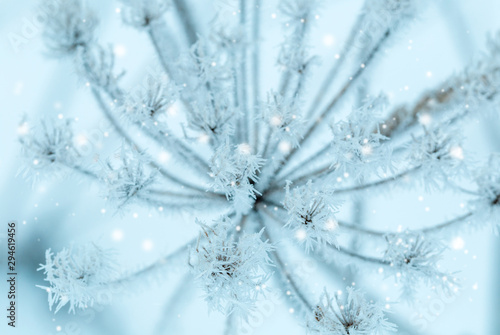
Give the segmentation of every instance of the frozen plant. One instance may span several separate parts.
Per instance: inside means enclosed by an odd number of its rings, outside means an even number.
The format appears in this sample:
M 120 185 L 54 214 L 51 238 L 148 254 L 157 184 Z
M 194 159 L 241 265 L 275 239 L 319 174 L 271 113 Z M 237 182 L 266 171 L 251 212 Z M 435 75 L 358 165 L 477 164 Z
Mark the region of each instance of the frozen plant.
M 42 264 L 38 270 L 43 270 L 46 276 L 45 280 L 50 283 L 50 287 L 42 286 L 37 286 L 48 291 L 48 300 L 50 309 L 56 305 L 55 312 L 56 312 L 69 303 L 69 311 L 75 311 L 75 307 L 83 309 L 91 306 L 95 303 L 100 303 L 104 293 L 103 284 L 107 283 L 118 277 L 117 265 L 113 258 L 112 252 L 101 247 L 93 243 L 87 245 L 77 246 L 72 246 L 67 249 L 65 248 L 54 255 L 49 248 L 46 252 L 46 264 Z
M 258 233 L 247 235 L 243 233 L 236 242 L 231 234 L 232 224 L 230 218 L 222 217 L 211 227 L 199 222 L 202 229 L 203 241 L 199 238 L 196 246 L 191 252 L 189 263 L 206 293 L 206 299 L 211 309 L 218 310 L 226 314 L 235 313 L 247 317 L 248 311 L 253 308 L 258 295 L 264 290 L 255 290 L 256 286 L 263 288 L 269 277 L 266 271 L 266 266 L 271 264 L 268 252 L 273 249 L 268 242 L 261 239 L 262 230 Z
M 383 332 L 392 332 L 396 331 L 395 325 L 387 321 L 384 315 L 383 308 L 377 305 L 373 302 L 367 301 L 361 292 L 351 287 L 347 287 L 345 294 L 341 291 L 335 293 L 332 299 L 326 290 L 322 295 L 319 302 L 315 307 L 313 314 L 308 322 L 309 334 L 332 335 L 352 335 L 375 334 Z
M 177 259 L 197 280 L 211 309 L 223 312 L 228 318 L 226 334 L 238 333 L 235 319 L 246 320 L 267 289 L 283 293 L 299 323 L 315 334 L 368 334 L 396 329 L 391 322 L 398 318 L 396 304 L 388 316 L 377 302 L 364 299 L 361 289 L 374 296 L 362 279 L 350 282 L 345 295 L 331 297 L 325 292 L 316 305 L 311 280 L 300 281 L 290 269 L 290 255 L 312 258 L 323 270 L 316 274 L 331 286 L 344 288 L 348 268 L 375 273 L 391 274 L 404 299 L 418 296 L 420 286 L 432 290 L 439 286 L 458 290 L 457 279 L 438 264 L 451 230 L 457 234 L 469 226 L 480 227 L 498 224 L 500 203 L 500 170 L 498 155 L 494 156 L 477 175 L 471 172 L 476 166 L 461 143 L 465 121 L 481 116 L 484 110 L 499 110 L 500 34 L 490 39 L 488 52 L 437 87 L 427 90 L 416 102 L 394 107 L 381 94 L 366 94 L 379 58 L 425 8 L 423 0 L 367 0 L 340 55 L 317 62 L 310 36 L 324 2 L 303 0 L 280 0 L 278 7 L 286 29 L 276 56 L 280 79 L 273 89 L 264 93 L 263 53 L 262 47 L 264 4 L 262 0 L 239 1 L 233 11 L 222 5 L 207 29 L 201 26 L 189 1 L 123 1 L 121 9 L 124 22 L 140 30 L 150 42 L 162 67 L 139 90 L 127 90 L 122 82 L 123 72 L 116 70 L 112 48 L 103 46 L 96 35 L 98 20 L 91 7 L 81 0 L 63 0 L 59 11 L 46 22 L 47 49 L 55 56 L 69 58 L 112 129 L 105 134 L 124 143 L 119 152 L 103 159 L 105 149 L 96 144 L 93 160 L 83 153 L 70 123 L 42 121 L 30 129 L 28 120 L 20 124 L 20 140 L 27 158 L 26 175 L 41 177 L 41 171 L 74 172 L 103 186 L 103 194 L 123 212 L 127 205 L 152 207 L 163 213 L 188 212 L 199 218 L 201 237 L 136 272 L 129 271 L 116 278 L 105 252 L 93 245 L 77 250 L 65 249 L 54 256 L 49 249 L 44 270 L 48 282 L 49 304 L 59 310 L 69 302 L 71 311 L 90 306 L 96 299 L 95 291 L 113 284 L 131 285 L 139 278 L 155 277 L 171 270 Z M 390 198 L 402 189 L 421 186 L 436 191 L 451 191 L 465 198 L 466 214 L 449 213 L 450 220 L 403 231 L 372 229 L 370 220 L 358 215 L 365 203 L 383 194 Z M 319 79 L 327 73 L 318 91 L 312 92 L 309 78 Z M 340 103 L 352 97 L 351 108 Z M 391 222 L 386 226 L 401 226 L 407 222 Z M 166 14 L 179 19 L 167 21 Z M 205 223 L 216 214 L 219 219 Z M 475 181 L 477 189 L 467 189 Z M 398 319 L 401 329 L 406 323 Z

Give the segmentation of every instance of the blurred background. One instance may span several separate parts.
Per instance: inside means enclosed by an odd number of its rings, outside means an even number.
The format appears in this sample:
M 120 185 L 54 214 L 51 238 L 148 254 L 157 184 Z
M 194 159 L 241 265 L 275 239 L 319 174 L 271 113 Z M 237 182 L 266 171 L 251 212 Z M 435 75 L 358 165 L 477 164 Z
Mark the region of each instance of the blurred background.
M 39 12 L 40 1 L 0 0 L 0 181 L 1 185 L 0 204 L 1 269 L 5 269 L 7 220 L 18 221 L 18 328 L 9 329 L 2 314 L 1 334 L 223 334 L 224 318 L 215 312 L 209 315 L 200 290 L 180 273 L 174 273 L 158 284 L 142 288 L 131 288 L 113 297 L 112 304 L 93 308 L 77 315 L 67 314 L 67 307 L 56 314 L 48 310 L 47 293 L 34 285 L 44 285 L 42 273 L 36 271 L 39 264 L 45 262 L 45 249 L 57 251 L 73 242 L 97 241 L 117 250 L 120 263 L 125 269 L 132 269 L 151 262 L 181 245 L 197 234 L 193 216 L 164 213 L 134 206 L 124 213 L 116 214 L 114 208 L 103 199 L 100 188 L 77 176 L 62 174 L 34 185 L 17 175 L 23 163 L 17 138 L 19 124 L 25 114 L 34 121 L 43 116 L 74 119 L 82 141 L 86 141 L 86 129 L 106 128 L 99 110 L 84 82 L 77 78 L 72 62 L 49 58 L 43 45 L 41 29 L 34 18 Z M 459 71 L 484 50 L 487 34 L 500 30 L 500 2 L 489 0 L 441 0 L 432 2 L 418 20 L 410 25 L 384 53 L 377 65 L 368 89 L 370 93 L 387 92 L 392 104 L 414 101 L 424 90 L 436 87 L 450 75 Z M 464 288 L 453 298 L 441 298 L 429 295 L 428 303 L 412 307 L 397 303 L 397 293 L 392 282 L 370 272 L 361 272 L 357 279 L 358 284 L 390 303 L 394 315 L 411 334 L 479 335 L 500 333 L 500 239 L 485 229 L 472 234 L 449 236 L 450 249 L 442 266 L 460 272 Z M 428 194 L 418 188 L 372 199 L 364 205 L 367 219 L 379 228 L 397 229 L 387 222 L 397 222 L 406 228 L 439 221 L 463 213 L 462 199 L 452 194 Z M 99 41 L 112 44 L 117 60 L 117 70 L 126 69 L 124 86 L 131 88 L 145 78 L 147 72 L 158 63 L 145 33 L 124 25 L 120 17 L 121 4 L 115 1 L 103 0 L 89 3 L 100 16 Z M 310 44 L 326 68 L 340 50 L 362 4 L 360 0 L 324 1 L 311 34 Z M 279 72 L 275 60 L 283 33 L 283 22 L 277 9 L 277 1 L 263 1 L 262 58 L 263 92 L 276 86 Z M 489 152 L 500 151 L 500 123 L 497 118 L 485 117 L 467 126 L 465 152 L 479 159 L 486 159 Z M 305 334 L 304 330 L 286 304 L 277 302 L 248 328 L 248 334 Z M 201 27 L 207 27 L 217 8 L 232 12 L 236 5 L 233 1 L 211 1 L 189 0 Z M 316 284 L 314 270 L 304 271 L 300 274 L 317 296 L 322 289 Z M 319 86 L 321 71 L 314 71 L 307 90 L 311 92 Z M 1 307 L 6 306 L 7 283 L 2 278 L 0 286 Z M 120 144 L 109 137 L 96 144 L 114 150 Z M 27 37 L 18 45 L 11 43 L 15 34 Z

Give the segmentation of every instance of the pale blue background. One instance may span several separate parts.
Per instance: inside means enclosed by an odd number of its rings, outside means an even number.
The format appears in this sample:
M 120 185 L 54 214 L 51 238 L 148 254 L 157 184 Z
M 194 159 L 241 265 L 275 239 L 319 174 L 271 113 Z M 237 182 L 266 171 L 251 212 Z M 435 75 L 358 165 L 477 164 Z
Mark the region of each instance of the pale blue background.
M 0 175 L 1 195 L 0 234 L 4 233 L 6 220 L 17 220 L 20 225 L 18 251 L 19 263 L 19 328 L 7 334 L 55 334 L 57 325 L 63 327 L 74 321 L 88 334 L 152 334 L 160 319 L 168 316 L 172 334 L 222 334 L 223 317 L 214 313 L 209 318 L 199 290 L 193 290 L 191 303 L 164 312 L 165 301 L 176 289 L 180 276 L 173 276 L 162 285 L 117 298 L 112 306 L 107 306 L 93 318 L 68 315 L 63 311 L 54 316 L 48 309 L 45 292 L 34 287 L 42 283 L 43 275 L 35 271 L 37 264 L 44 261 L 44 250 L 50 247 L 57 251 L 71 242 L 99 240 L 104 244 L 118 249 L 124 267 L 131 268 L 155 259 L 194 236 L 196 228 L 190 216 L 163 216 L 152 210 L 134 209 L 122 216 L 113 216 L 113 210 L 100 196 L 99 188 L 77 178 L 40 184 L 31 189 L 31 185 L 15 175 L 22 164 L 17 139 L 17 124 L 24 113 L 34 118 L 45 116 L 79 117 L 78 127 L 82 129 L 96 127 L 101 116 L 84 83 L 76 79 L 71 62 L 50 59 L 45 56 L 40 34 L 36 33 L 17 54 L 8 41 L 9 33 L 20 33 L 25 18 L 30 20 L 36 13 L 36 1 L 0 0 L 0 7 Z M 465 64 L 482 50 L 487 32 L 493 32 L 500 28 L 500 2 L 491 0 L 434 0 L 423 16 L 390 47 L 378 65 L 372 85 L 373 94 L 383 90 L 389 93 L 393 103 L 414 100 L 422 90 L 434 87 Z M 443 313 L 428 324 L 424 334 L 468 335 L 499 334 L 500 292 L 500 241 L 488 231 L 481 231 L 469 236 L 462 236 L 466 243 L 464 249 L 449 251 L 445 266 L 460 271 L 465 287 L 455 302 L 445 304 Z M 418 191 L 402 192 L 395 198 L 384 197 L 369 203 L 367 209 L 374 226 L 386 227 L 385 217 L 409 227 L 421 222 L 430 223 L 461 213 L 459 197 L 425 194 L 422 203 L 417 200 L 422 193 Z M 124 52 L 118 59 L 117 67 L 127 69 L 126 86 L 131 87 L 144 76 L 143 71 L 148 64 L 154 63 L 155 57 L 145 34 L 123 25 L 115 10 L 120 4 L 106 0 L 93 3 L 102 20 L 100 28 L 101 40 L 120 46 Z M 312 33 L 314 50 L 326 63 L 340 49 L 362 1 L 326 1 L 319 13 L 320 17 Z M 265 1 L 263 30 L 265 90 L 278 81 L 274 58 L 281 37 L 280 20 L 275 1 Z M 287 307 L 281 306 L 255 330 L 254 334 L 304 334 L 304 329 L 291 319 Z M 498 120 L 482 119 L 477 123 L 469 125 L 465 132 L 469 139 L 466 148 L 482 159 L 488 151 L 500 149 L 492 147 L 488 125 L 498 125 Z M 190 0 L 196 9 L 196 15 L 204 27 L 214 11 L 210 1 Z M 0 285 L 1 310 L 5 303 L 6 287 L 3 278 Z M 111 238 L 116 229 L 123 231 L 123 239 L 118 242 Z M 323 45 L 325 35 L 334 35 L 334 43 L 330 46 Z M 154 243 L 151 251 L 144 251 L 143 244 L 146 239 Z M 403 308 L 402 316 L 409 318 L 414 311 Z M 2 270 L 5 260 L 3 243 L 0 255 Z M 318 79 L 310 79 L 310 90 L 317 86 Z M 0 330 L 5 331 L 5 320 L 2 312 Z M 380 295 L 396 297 L 390 289 Z M 277 19 L 270 18 L 272 13 L 278 13 Z M 426 75 L 430 70 L 432 77 Z

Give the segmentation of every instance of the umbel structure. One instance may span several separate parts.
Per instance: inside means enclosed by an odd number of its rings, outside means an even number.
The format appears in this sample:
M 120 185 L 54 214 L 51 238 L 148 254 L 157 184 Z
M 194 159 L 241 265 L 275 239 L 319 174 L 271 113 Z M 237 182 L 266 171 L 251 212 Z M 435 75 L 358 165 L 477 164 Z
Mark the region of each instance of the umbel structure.
M 40 287 L 48 292 L 49 307 L 56 312 L 67 306 L 71 312 L 108 301 L 106 292 L 131 291 L 140 281 L 165 281 L 165 276 L 174 269 L 184 271 L 199 284 L 209 309 L 226 315 L 225 334 L 235 334 L 271 295 L 280 295 L 298 323 L 309 334 L 372 334 L 388 332 L 416 333 L 397 312 L 402 303 L 420 301 L 420 290 L 440 291 L 451 294 L 460 290 L 460 277 L 439 265 L 450 236 L 485 227 L 495 231 L 500 205 L 500 155 L 492 153 L 490 158 L 473 162 L 462 147 L 464 124 L 487 113 L 498 112 L 500 81 L 500 34 L 490 38 L 485 52 L 463 70 L 420 95 L 417 101 L 393 107 L 384 94 L 369 95 L 369 82 L 376 82 L 373 69 L 383 54 L 428 7 L 424 0 L 366 0 L 345 42 L 343 52 L 319 62 L 310 41 L 324 3 L 312 0 L 280 0 L 272 10 L 283 22 L 283 35 L 277 37 L 276 61 L 279 79 L 275 88 L 262 93 L 263 82 L 268 79 L 262 70 L 271 53 L 263 51 L 263 15 L 270 5 L 261 0 L 225 1 L 217 4 L 218 12 L 206 28 L 201 28 L 192 8 L 196 1 L 126 0 L 119 6 L 124 23 L 140 30 L 155 50 L 161 68 L 132 90 L 123 88 L 124 72 L 116 69 L 113 48 L 99 41 L 96 35 L 98 20 L 90 5 L 80 0 L 60 0 L 58 10 L 45 21 L 45 42 L 50 55 L 73 62 L 77 74 L 100 110 L 110 128 L 102 136 L 116 139 L 114 152 L 106 158 L 106 149 L 96 145 L 92 154 L 82 150 L 75 131 L 75 121 L 45 118 L 37 122 L 22 119 L 20 140 L 27 160 L 22 172 L 33 183 L 45 176 L 58 176 L 69 171 L 102 185 L 105 198 L 121 213 L 131 206 L 151 207 L 166 215 L 165 222 L 176 212 L 194 213 L 200 233 L 181 248 L 137 270 L 118 265 L 111 250 L 95 243 L 72 245 L 57 252 L 46 250 L 46 263 L 40 266 L 46 277 Z M 463 212 L 449 213 L 449 221 L 425 223 L 420 228 L 383 231 L 374 226 L 363 212 L 366 203 L 382 194 L 389 203 L 396 192 L 413 187 L 439 192 L 452 192 L 464 198 Z M 382 276 L 400 291 L 400 299 L 387 314 L 387 304 L 377 293 L 361 284 L 360 276 Z M 314 260 L 314 271 L 306 281 L 290 266 L 291 258 Z M 324 277 L 325 289 L 314 290 L 311 286 L 316 278 Z M 322 79 L 319 89 L 311 90 L 311 83 Z

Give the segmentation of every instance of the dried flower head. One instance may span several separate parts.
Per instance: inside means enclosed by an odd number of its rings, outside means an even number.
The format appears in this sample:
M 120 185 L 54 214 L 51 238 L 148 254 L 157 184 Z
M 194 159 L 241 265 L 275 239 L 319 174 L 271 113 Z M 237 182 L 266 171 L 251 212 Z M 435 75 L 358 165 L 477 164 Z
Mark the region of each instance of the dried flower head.
M 124 146 L 116 158 L 119 158 L 115 161 L 109 160 L 104 164 L 102 174 L 102 180 L 106 183 L 108 192 L 107 195 L 108 199 L 117 203 L 119 209 L 135 200 L 140 200 L 144 201 L 148 199 L 149 190 L 156 180 L 156 170 L 152 170 L 145 167 L 148 160 L 144 153 L 137 152 L 136 149 L 128 150 Z
M 314 309 L 312 314 L 307 323 L 308 334 L 333 335 L 359 335 L 378 334 L 381 332 L 396 332 L 396 326 L 388 321 L 385 317 L 383 309 L 372 302 L 367 301 L 363 294 L 358 290 L 351 287 L 346 287 L 346 294 L 339 292 L 335 293 L 333 298 L 330 297 L 326 289 L 320 298 L 319 302 Z
M 386 236 L 387 248 L 384 255 L 384 259 L 389 262 L 397 282 L 401 284 L 402 298 L 409 300 L 414 299 L 420 284 L 425 283 L 429 287 L 433 286 L 438 287 L 449 293 L 458 286 L 453 276 L 440 270 L 438 264 L 446 248 L 441 242 L 430 237 L 425 237 L 424 235 L 407 231 L 403 233 Z
M 213 188 L 224 192 L 227 198 L 231 200 L 234 204 L 235 209 L 239 212 L 244 212 L 250 209 L 256 197 L 257 192 L 253 186 L 254 182 L 258 181 L 257 173 L 264 162 L 260 157 L 251 153 L 251 147 L 244 143 L 236 146 L 232 146 L 226 143 L 217 148 L 211 159 L 211 171 L 210 175 L 213 179 Z
M 97 26 L 98 20 L 94 14 L 82 0 L 61 0 L 53 16 L 47 22 L 45 26 L 44 36 L 46 40 L 46 44 L 50 52 L 56 56 L 61 56 L 73 54 L 77 51 L 79 47 L 86 47 L 93 43 L 94 39 L 94 32 Z
M 334 215 L 337 209 L 337 205 L 338 201 L 334 199 L 332 191 L 316 189 L 310 180 L 306 185 L 290 190 L 290 182 L 287 183 L 285 190 L 285 198 L 283 204 L 289 215 L 288 221 L 285 226 L 293 230 L 295 236 L 299 243 L 305 245 L 306 251 L 328 244 L 332 244 L 337 245 L 336 237 L 338 224 Z
M 386 143 L 389 139 L 380 134 L 379 127 L 381 122 L 376 116 L 384 110 L 387 103 L 385 97 L 381 96 L 368 102 L 361 107 L 350 114 L 346 121 L 337 122 L 332 128 L 333 135 L 333 139 L 331 143 L 331 153 L 333 158 L 332 167 L 342 175 L 347 174 L 355 179 L 370 177 L 374 175 L 380 175 L 388 171 L 391 167 L 391 146 Z
M 41 119 L 38 124 L 30 129 L 27 122 L 22 122 L 19 128 L 20 135 L 20 139 L 24 156 L 27 161 L 22 173 L 25 177 L 35 182 L 40 178 L 40 171 L 44 171 L 44 175 L 50 175 L 46 172 L 56 173 L 65 167 L 75 167 L 80 158 L 80 154 L 74 145 L 74 137 L 70 120 L 61 121 L 55 120 Z
M 55 304 L 56 308 L 56 313 L 67 304 L 70 304 L 69 312 L 75 313 L 75 308 L 83 309 L 107 298 L 104 284 L 109 283 L 117 278 L 118 273 L 116 269 L 116 264 L 110 250 L 107 250 L 93 243 L 61 249 L 61 251 L 54 255 L 49 248 L 46 252 L 46 264 L 40 264 L 39 271 L 43 270 L 46 276 L 45 280 L 50 283 L 50 287 L 42 286 L 36 286 L 48 291 L 48 299 L 50 310 Z
M 198 221 L 203 231 L 195 248 L 191 250 L 189 263 L 205 291 L 206 299 L 211 310 L 217 310 L 227 315 L 234 312 L 245 318 L 255 306 L 257 299 L 263 292 L 266 283 L 270 275 L 263 269 L 271 263 L 268 253 L 274 248 L 267 242 L 261 239 L 263 231 L 253 234 L 243 234 L 238 237 L 234 236 L 233 226 L 230 219 L 226 217 L 220 217 L 212 228 Z

